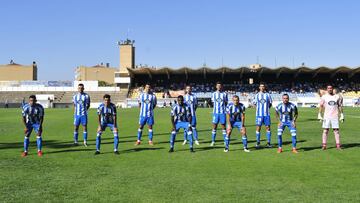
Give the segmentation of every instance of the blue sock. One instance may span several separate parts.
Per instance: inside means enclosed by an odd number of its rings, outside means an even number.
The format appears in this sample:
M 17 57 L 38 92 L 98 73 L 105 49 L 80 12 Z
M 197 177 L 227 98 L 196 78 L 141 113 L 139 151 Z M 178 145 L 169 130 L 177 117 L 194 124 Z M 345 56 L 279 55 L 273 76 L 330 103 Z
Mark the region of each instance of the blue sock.
M 212 142 L 215 142 L 216 136 L 216 129 L 213 129 L 212 132 Z
M 117 151 L 118 149 L 119 139 L 118 134 L 116 131 L 114 134 L 114 151 Z
M 271 131 L 267 131 L 266 133 L 267 139 L 267 141 L 270 145 L 271 141 Z
M 187 140 L 187 134 L 188 136 L 187 130 L 184 130 L 184 141 Z
M 258 145 L 260 142 L 260 132 L 256 131 L 256 141 Z
M 296 133 L 296 129 L 291 129 L 290 132 L 291 130 L 292 142 L 292 147 L 295 148 L 296 148 L 297 137 L 295 136 L 297 136 Z
M 281 134 L 279 135 L 278 133 L 278 147 L 281 148 L 282 148 L 282 135 Z
M 198 140 L 198 134 L 196 128 L 197 127 L 192 127 L 194 139 L 197 140 Z
M 153 131 L 154 130 L 150 129 L 148 131 L 148 137 L 149 141 L 152 141 L 153 139 Z
M 226 136 L 227 138 L 226 131 L 227 130 L 222 130 L 222 132 L 224 143 L 226 142 Z
M 193 148 L 193 135 L 192 131 L 189 131 L 187 134 L 187 139 L 189 140 L 190 148 Z
M 278 129 L 278 147 L 281 148 L 282 146 L 282 134 L 283 130 L 282 129 Z
M 96 139 L 96 151 L 100 151 L 101 139 L 101 133 L 98 133 Z
M 29 137 L 25 137 L 24 140 L 24 151 L 27 152 L 28 150 L 29 145 L 30 141 L 29 142 Z
M 78 141 L 78 132 L 74 132 L 74 142 L 77 143 Z
M 297 140 L 296 136 L 292 136 L 292 147 L 295 148 L 296 148 L 296 144 Z
M 245 135 L 246 136 L 242 136 L 242 140 L 244 148 L 245 149 L 247 149 L 247 136 Z
M 229 149 L 230 139 L 230 137 L 229 136 L 225 136 L 225 148 L 228 149 Z
M 174 131 L 171 132 L 170 141 L 170 147 L 173 148 L 174 148 L 174 144 L 176 136 L 176 132 Z
M 142 133 L 142 129 L 138 129 L 138 133 L 137 138 L 138 141 L 141 141 Z
M 37 145 L 38 151 L 41 151 L 42 147 L 42 138 L 43 137 L 39 136 L 37 138 Z
M 83 132 L 83 137 L 84 141 L 87 141 L 87 132 Z

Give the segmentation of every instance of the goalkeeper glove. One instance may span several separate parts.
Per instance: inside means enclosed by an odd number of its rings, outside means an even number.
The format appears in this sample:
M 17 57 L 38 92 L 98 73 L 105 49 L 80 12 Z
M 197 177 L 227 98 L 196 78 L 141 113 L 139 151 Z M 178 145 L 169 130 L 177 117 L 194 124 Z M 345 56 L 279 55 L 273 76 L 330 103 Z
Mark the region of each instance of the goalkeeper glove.
M 340 121 L 343 122 L 344 122 L 344 114 L 342 112 L 340 115 Z

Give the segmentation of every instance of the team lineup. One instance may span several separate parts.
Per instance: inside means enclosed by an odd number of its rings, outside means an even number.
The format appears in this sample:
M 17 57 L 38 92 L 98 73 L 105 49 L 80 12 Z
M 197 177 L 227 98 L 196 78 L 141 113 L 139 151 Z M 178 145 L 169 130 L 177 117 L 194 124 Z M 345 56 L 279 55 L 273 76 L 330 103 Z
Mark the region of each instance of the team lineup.
M 223 138 L 224 152 L 229 152 L 230 146 L 230 138 L 234 127 L 241 136 L 244 152 L 251 152 L 248 148 L 248 138 L 245 123 L 245 105 L 240 102 L 239 96 L 234 95 L 229 103 L 228 95 L 223 89 L 221 82 L 216 82 L 216 91 L 212 93 L 211 99 L 213 106 L 211 141 L 210 146 L 215 146 L 216 134 L 218 125 L 221 125 Z M 169 153 L 174 152 L 176 136 L 181 128 L 184 132 L 184 138 L 183 145 L 189 143 L 190 152 L 195 152 L 194 145 L 200 145 L 196 127 L 197 123 L 196 110 L 198 106 L 198 102 L 196 97 L 192 92 L 192 87 L 188 84 L 185 88 L 185 95 L 178 96 L 175 104 L 171 107 L 170 118 L 171 129 L 170 136 L 170 146 Z M 334 133 L 337 149 L 341 150 L 339 127 L 339 121 L 343 122 L 344 120 L 342 97 L 334 92 L 334 86 L 328 85 L 326 94 L 322 95 L 320 100 L 318 118 L 322 123 L 322 149 L 326 150 L 329 129 L 332 128 Z M 22 120 L 25 127 L 24 150 L 22 154 L 23 157 L 27 156 L 30 142 L 30 136 L 33 130 L 36 134 L 37 152 L 38 156 L 43 156 L 42 145 L 42 128 L 45 114 L 44 109 L 41 104 L 37 103 L 36 96 L 31 95 L 27 104 L 23 105 L 22 110 Z M 289 94 L 282 94 L 282 101 L 275 108 L 275 114 L 278 122 L 277 127 L 277 137 L 278 143 L 277 153 L 282 153 L 282 136 L 286 127 L 290 130 L 292 146 L 292 153 L 298 153 L 297 146 L 297 129 L 296 122 L 298 118 L 298 109 L 296 105 L 290 102 Z M 266 138 L 267 142 L 265 147 L 272 148 L 271 137 L 271 128 L 270 110 L 273 102 L 271 96 L 266 90 L 266 85 L 260 82 L 259 91 L 255 96 L 252 102 L 256 109 L 255 123 L 256 125 L 256 142 L 255 149 L 261 148 L 261 128 L 263 124 L 266 129 Z M 98 126 L 96 136 L 96 148 L 95 155 L 100 154 L 101 144 L 101 134 L 109 127 L 114 136 L 114 154 L 119 154 L 118 147 L 119 140 L 117 120 L 117 112 L 116 105 L 111 102 L 111 95 L 105 94 L 102 102 L 97 109 L 98 121 Z M 137 134 L 136 146 L 141 144 L 144 126 L 148 125 L 148 145 L 154 146 L 153 140 L 154 110 L 157 104 L 157 97 L 152 93 L 150 84 L 146 84 L 138 99 L 140 111 L 139 118 L 139 126 Z M 74 145 L 78 145 L 80 124 L 83 130 L 83 146 L 88 147 L 88 134 L 87 130 L 88 116 L 88 111 L 90 107 L 90 96 L 84 92 L 84 84 L 78 84 L 78 93 L 73 96 L 74 114 Z

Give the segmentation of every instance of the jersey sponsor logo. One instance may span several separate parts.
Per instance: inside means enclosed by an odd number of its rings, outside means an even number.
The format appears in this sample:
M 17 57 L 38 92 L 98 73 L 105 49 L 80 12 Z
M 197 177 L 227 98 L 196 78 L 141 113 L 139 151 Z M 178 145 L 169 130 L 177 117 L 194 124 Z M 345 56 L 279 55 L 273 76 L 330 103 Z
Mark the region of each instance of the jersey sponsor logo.
M 336 102 L 334 101 L 330 101 L 329 100 L 328 105 L 333 106 L 337 105 L 336 104 Z
M 290 112 L 286 111 L 282 113 L 285 115 L 290 115 Z
M 266 101 L 265 99 L 261 99 L 260 102 L 261 103 L 263 104 L 267 102 Z
M 216 101 L 220 103 L 220 102 L 224 101 L 220 98 L 217 98 Z
M 192 104 L 194 102 L 192 100 L 188 100 L 187 103 Z

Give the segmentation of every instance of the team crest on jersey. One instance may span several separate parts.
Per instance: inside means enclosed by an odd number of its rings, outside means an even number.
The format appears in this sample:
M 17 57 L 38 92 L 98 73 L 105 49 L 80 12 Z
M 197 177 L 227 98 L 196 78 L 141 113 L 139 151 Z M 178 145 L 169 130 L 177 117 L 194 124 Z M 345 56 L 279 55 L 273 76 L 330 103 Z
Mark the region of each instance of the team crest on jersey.
M 190 104 L 192 104 L 194 102 L 191 100 L 186 101 Z
M 144 102 L 144 103 L 149 104 L 150 102 L 150 100 L 149 99 L 145 99 Z
M 260 102 L 261 103 L 263 104 L 267 102 L 266 101 L 265 99 L 261 99 Z
M 224 101 L 220 98 L 217 98 L 216 101 L 220 103 L 220 102 Z
M 330 101 L 329 100 L 328 105 L 333 106 L 337 105 L 336 104 L 336 102 L 334 101 Z

